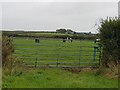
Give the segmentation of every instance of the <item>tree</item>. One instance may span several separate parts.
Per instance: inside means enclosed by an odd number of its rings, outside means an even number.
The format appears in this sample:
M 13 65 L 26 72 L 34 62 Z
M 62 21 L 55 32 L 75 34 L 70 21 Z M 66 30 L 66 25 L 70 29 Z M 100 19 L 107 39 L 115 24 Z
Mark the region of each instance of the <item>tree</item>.
M 56 32 L 59 33 L 66 33 L 66 29 L 57 29 Z
M 74 31 L 70 30 L 72 29 L 68 29 L 65 31 L 69 34 L 74 34 Z

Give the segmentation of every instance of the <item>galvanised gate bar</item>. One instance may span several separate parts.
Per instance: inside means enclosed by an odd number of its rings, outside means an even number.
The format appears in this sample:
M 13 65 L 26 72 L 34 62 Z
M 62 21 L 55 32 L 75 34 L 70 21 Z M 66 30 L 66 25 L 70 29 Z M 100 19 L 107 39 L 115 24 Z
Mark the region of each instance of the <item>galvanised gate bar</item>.
M 21 61 L 25 65 L 32 67 L 69 67 L 98 67 L 100 63 L 101 51 L 100 47 L 93 42 L 94 41 L 86 40 L 72 40 L 72 42 L 69 40 L 64 41 L 63 39 L 50 39 L 38 38 L 39 42 L 37 42 L 36 43 L 35 38 L 23 38 L 15 37 L 17 38 L 13 38 L 13 39 L 15 46 L 15 53 L 14 53 Z

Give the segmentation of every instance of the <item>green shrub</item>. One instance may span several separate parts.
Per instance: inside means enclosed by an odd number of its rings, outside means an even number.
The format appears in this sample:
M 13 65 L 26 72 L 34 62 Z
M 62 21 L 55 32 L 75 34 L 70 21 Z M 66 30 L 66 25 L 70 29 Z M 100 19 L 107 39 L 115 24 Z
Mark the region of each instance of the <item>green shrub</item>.
M 15 73 L 19 71 L 18 68 L 20 65 L 19 64 L 21 63 L 18 58 L 11 54 L 14 52 L 14 46 L 12 42 L 12 39 L 6 36 L 3 36 L 2 39 L 2 63 L 3 69 L 2 67 L 3 71 L 3 76 L 6 75 L 13 75 Z
M 6 65 L 9 61 L 8 56 L 9 58 L 12 54 L 13 51 L 14 53 L 14 47 L 12 43 L 12 40 L 6 36 L 3 36 L 2 41 L 2 65 L 5 66 L 6 66 Z
M 100 33 L 101 44 L 103 48 L 102 57 L 102 65 L 105 66 L 109 67 L 109 63 L 111 63 L 111 62 L 115 64 L 118 64 L 120 60 L 120 51 L 119 53 L 120 49 L 120 19 L 116 18 L 107 18 L 106 20 L 102 20 L 101 25 L 99 29 Z

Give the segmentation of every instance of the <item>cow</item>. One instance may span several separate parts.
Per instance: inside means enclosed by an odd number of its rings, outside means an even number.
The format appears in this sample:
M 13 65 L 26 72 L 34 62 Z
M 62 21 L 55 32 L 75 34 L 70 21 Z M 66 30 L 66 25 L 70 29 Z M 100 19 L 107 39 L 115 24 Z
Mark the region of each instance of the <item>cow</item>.
M 69 43 L 69 41 L 72 42 L 73 42 L 72 38 L 66 37 L 68 38 L 63 38 L 63 42 L 64 42 L 68 41 Z
M 71 43 L 73 41 L 71 37 L 70 39 Z
M 39 38 L 35 38 L 35 43 L 39 43 Z
M 100 42 L 100 39 L 97 39 L 94 41 L 95 43 Z

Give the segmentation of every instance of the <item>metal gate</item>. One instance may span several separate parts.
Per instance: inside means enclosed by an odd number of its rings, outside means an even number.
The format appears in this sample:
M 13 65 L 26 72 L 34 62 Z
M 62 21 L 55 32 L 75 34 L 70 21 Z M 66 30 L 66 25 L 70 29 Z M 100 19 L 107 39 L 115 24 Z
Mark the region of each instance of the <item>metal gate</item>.
M 33 67 L 98 67 L 100 63 L 101 50 L 100 49 L 93 41 L 87 40 L 72 40 L 72 42 L 69 40 L 63 41 L 65 40 L 59 39 L 39 39 L 39 42 L 36 43 L 34 38 L 15 38 L 13 39 L 15 46 L 15 53 L 14 53 L 23 63 L 25 65 Z

